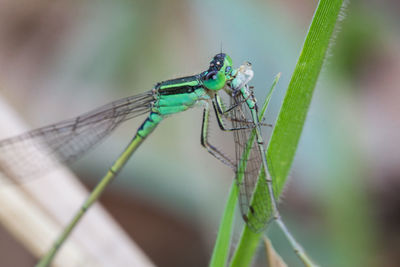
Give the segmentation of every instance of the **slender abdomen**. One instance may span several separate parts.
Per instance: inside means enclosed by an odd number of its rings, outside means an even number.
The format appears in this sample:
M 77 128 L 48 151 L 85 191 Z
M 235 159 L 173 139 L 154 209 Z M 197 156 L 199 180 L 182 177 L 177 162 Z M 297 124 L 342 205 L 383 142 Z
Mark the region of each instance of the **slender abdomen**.
M 163 117 L 162 115 L 152 111 L 146 119 L 142 124 L 138 130 L 137 133 L 140 137 L 144 139 L 145 138 L 153 131 L 158 124 L 162 121 Z

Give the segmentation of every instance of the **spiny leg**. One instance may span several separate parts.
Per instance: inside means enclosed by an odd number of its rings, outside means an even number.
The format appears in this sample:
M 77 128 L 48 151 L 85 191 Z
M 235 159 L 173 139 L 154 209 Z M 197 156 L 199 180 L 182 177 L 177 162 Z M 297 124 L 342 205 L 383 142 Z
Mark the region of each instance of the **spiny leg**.
M 209 107 L 207 102 L 207 106 L 203 109 L 203 115 L 201 135 L 201 145 L 211 154 L 216 158 L 226 165 L 233 169 L 237 168 L 234 162 L 226 156 L 226 155 L 213 145 L 208 142 L 208 138 L 209 116 Z M 213 106 L 217 119 L 218 124 L 221 130 L 226 131 L 231 131 L 242 130 L 252 128 L 254 128 L 254 124 L 249 126 L 234 128 L 227 128 L 224 123 L 221 116 L 222 114 L 219 113 L 215 103 L 213 102 Z M 235 106 L 238 107 L 240 106 Z
M 234 169 L 236 168 L 236 164 L 217 148 L 209 143 L 208 140 L 209 113 L 209 107 L 207 102 L 207 106 L 203 109 L 203 115 L 201 135 L 201 145 L 211 154 L 216 158 L 226 165 Z M 223 110 L 218 107 L 218 99 L 217 96 L 213 102 L 213 106 L 217 119 L 218 124 L 221 130 L 226 131 L 234 131 L 241 130 L 250 129 L 255 127 L 253 122 L 247 122 L 252 125 L 242 127 L 230 128 L 226 127 L 221 116 L 224 115 L 220 113 L 219 110 Z M 236 104 L 235 108 L 239 108 L 241 106 Z
M 232 105 L 228 108 L 226 109 L 224 104 L 222 100 L 218 94 L 216 94 L 213 100 L 213 105 L 218 121 L 219 127 L 220 125 L 221 130 L 227 131 L 234 130 L 238 130 L 245 129 L 254 128 L 254 122 L 251 120 L 241 120 L 234 118 L 230 116 L 230 112 L 235 109 L 240 108 L 243 103 L 245 103 L 245 100 L 243 101 L 238 102 Z M 227 129 L 224 125 L 222 118 L 223 117 L 232 122 L 237 122 L 246 124 L 250 125 L 248 127 L 244 127 L 238 128 Z M 274 127 L 273 126 L 273 124 L 261 123 L 262 122 L 258 123 L 262 126 Z
M 205 148 L 206 148 L 209 153 L 226 165 L 234 169 L 236 168 L 236 165 L 224 154 L 215 147 L 208 142 L 208 136 L 209 116 L 209 109 L 208 105 L 204 108 L 203 113 L 202 127 L 201 134 L 201 145 Z
M 224 122 L 222 118 L 223 114 L 219 112 L 218 102 L 215 100 L 212 101 L 212 102 L 215 113 L 217 120 L 219 126 L 221 130 L 226 131 L 232 131 L 249 129 L 254 128 L 254 123 L 251 122 L 251 124 L 246 126 L 240 127 L 231 127 L 233 128 L 226 127 Z M 239 108 L 239 106 L 236 106 L 236 108 Z

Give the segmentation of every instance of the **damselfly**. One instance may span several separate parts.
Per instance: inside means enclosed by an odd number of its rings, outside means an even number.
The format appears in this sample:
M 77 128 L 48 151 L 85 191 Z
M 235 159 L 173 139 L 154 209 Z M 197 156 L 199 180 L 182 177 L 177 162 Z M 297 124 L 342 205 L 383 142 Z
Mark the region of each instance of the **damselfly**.
M 81 218 L 92 204 L 97 200 L 106 187 L 123 167 L 132 154 L 163 119 L 168 116 L 188 109 L 200 102 L 205 103 L 201 141 L 202 145 L 213 155 L 228 165 L 235 169 L 237 165 L 207 141 L 207 126 L 209 110 L 208 102 L 212 102 L 221 126 L 221 117 L 231 120 L 226 112 L 222 112 L 216 97 L 219 91 L 223 90 L 229 92 L 233 91 L 229 87 L 236 77 L 237 71 L 233 67 L 231 58 L 223 52 L 215 56 L 210 63 L 208 70 L 196 75 L 160 82 L 151 91 L 112 102 L 104 106 L 75 118 L 44 127 L 7 139 L 0 141 L 0 173 L 21 179 L 44 172 L 49 168 L 46 164 L 49 158 L 54 158 L 58 162 L 70 162 L 75 160 L 98 143 L 124 121 L 149 112 L 149 115 L 139 128 L 136 134 L 121 155 L 109 169 L 107 173 L 94 189 L 71 221 L 66 227 L 47 254 L 39 261 L 39 266 L 47 266 L 52 260 L 59 249 Z M 241 130 L 252 126 L 249 121 L 243 121 L 241 126 L 236 128 L 223 128 L 223 130 Z M 239 108 L 242 103 L 237 103 L 231 109 Z

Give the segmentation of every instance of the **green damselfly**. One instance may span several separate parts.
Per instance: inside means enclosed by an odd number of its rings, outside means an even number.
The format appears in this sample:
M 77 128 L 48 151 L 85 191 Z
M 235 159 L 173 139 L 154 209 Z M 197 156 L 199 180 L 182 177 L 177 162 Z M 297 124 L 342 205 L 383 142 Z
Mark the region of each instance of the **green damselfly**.
M 151 91 L 116 101 L 70 120 L 63 121 L 52 125 L 36 129 L 21 135 L 0 141 L 0 172 L 22 178 L 40 173 L 47 169 L 44 163 L 48 157 L 53 157 L 59 162 L 69 162 L 74 161 L 104 138 L 123 122 L 134 117 L 150 112 L 147 118 L 138 129 L 136 134 L 121 155 L 109 169 L 107 173 L 91 193 L 80 209 L 61 234 L 47 254 L 43 257 L 37 266 L 45 266 L 49 265 L 59 249 L 86 211 L 99 197 L 106 187 L 115 177 L 133 153 L 162 120 L 167 116 L 187 110 L 200 102 L 204 102 L 203 123 L 201 134 L 201 144 L 214 156 L 244 176 L 243 181 L 237 181 L 240 189 L 240 205 L 243 218 L 251 229 L 256 232 L 264 230 L 271 214 L 281 223 L 272 190 L 272 183 L 267 168 L 257 112 L 255 100 L 247 84 L 253 76 L 251 68 L 246 64 L 237 70 L 233 69 L 232 60 L 228 55 L 220 53 L 213 58 L 208 69 L 200 74 L 166 81 L 158 83 Z M 212 102 L 219 126 L 222 130 L 235 132 L 237 161 L 235 163 L 207 141 L 209 110 L 208 102 Z M 250 128 L 256 130 L 257 145 L 253 145 L 254 141 L 251 141 L 250 153 L 254 154 L 253 158 L 242 156 L 245 142 L 249 142 L 250 135 L 246 134 Z M 255 194 L 255 185 L 259 182 L 258 177 L 261 165 L 264 167 L 266 180 L 260 183 L 268 185 L 262 189 L 259 194 Z M 217 93 L 222 90 L 232 97 L 231 107 L 226 109 Z M 42 152 L 43 158 L 35 160 L 36 165 L 28 155 L 38 150 Z M 243 115 L 243 106 L 247 106 L 253 115 L 249 118 Z M 229 128 L 225 127 L 223 119 L 231 120 L 233 127 Z M 272 211 L 265 211 L 267 201 L 271 201 Z M 252 168 L 239 169 L 239 165 L 244 163 Z
M 221 108 L 216 100 L 218 92 L 222 90 L 231 91 L 229 87 L 238 72 L 233 67 L 231 58 L 222 52 L 213 57 L 208 69 L 200 74 L 166 81 L 158 83 L 151 91 L 134 96 L 118 100 L 75 118 L 33 130 L 23 134 L 0 141 L 0 173 L 16 177 L 20 179 L 42 173 L 48 169 L 46 158 L 55 158 L 57 162 L 72 162 L 94 146 L 123 122 L 143 114 L 149 113 L 147 118 L 138 129 L 136 134 L 121 155 L 109 169 L 107 173 L 91 193 L 80 209 L 55 242 L 53 246 L 40 262 L 38 266 L 47 266 L 52 260 L 59 249 L 86 211 L 99 197 L 106 187 L 122 168 L 133 153 L 162 120 L 170 115 L 187 110 L 200 102 L 205 103 L 201 140 L 201 144 L 213 155 L 234 169 L 237 165 L 207 141 L 207 131 L 209 108 L 207 103 L 212 102 L 218 118 L 224 117 L 230 119 L 225 113 L 218 113 Z M 223 128 L 223 130 L 239 130 L 250 127 L 250 123 L 246 120 L 240 128 Z M 239 108 L 241 103 L 237 103 L 232 109 Z M 38 159 L 37 151 L 41 152 Z M 36 158 L 31 157 L 33 153 Z

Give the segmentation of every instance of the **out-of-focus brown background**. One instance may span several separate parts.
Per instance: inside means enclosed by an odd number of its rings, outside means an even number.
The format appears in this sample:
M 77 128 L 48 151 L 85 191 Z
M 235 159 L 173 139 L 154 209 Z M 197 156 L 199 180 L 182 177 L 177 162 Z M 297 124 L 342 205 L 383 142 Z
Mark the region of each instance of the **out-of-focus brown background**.
M 33 128 L 75 116 L 112 100 L 150 90 L 156 82 L 176 77 L 197 73 L 205 69 L 211 57 L 222 49 L 232 57 L 236 65 L 248 60 L 253 63 L 258 98 L 263 99 L 276 73 L 283 72 L 267 120 L 273 123 L 295 64 L 317 1 L 313 0 L 271 1 L 90 1 L 0 0 L 0 93 Z M 315 261 L 324 266 L 397 266 L 400 259 L 400 65 L 400 5 L 398 1 L 352 1 L 344 10 L 344 18 L 318 83 L 288 184 L 280 205 L 288 225 Z M 233 173 L 207 153 L 200 145 L 201 109 L 196 109 L 172 117 L 163 122 L 135 154 L 117 180 L 102 198 L 102 202 L 157 266 L 204 266 L 208 263 Z M 122 127 L 104 143 L 72 167 L 89 187 L 93 186 L 134 134 L 142 120 L 136 119 Z M 36 260 L 0 226 L 0 266 L 30 266 Z M 301 266 L 280 232 L 274 226 L 267 231 L 276 249 L 290 266 Z M 265 252 L 261 249 L 253 266 L 266 266 Z M 222 148 L 230 143 L 217 138 L 218 129 L 211 132 Z M 238 230 L 233 240 L 240 238 Z

